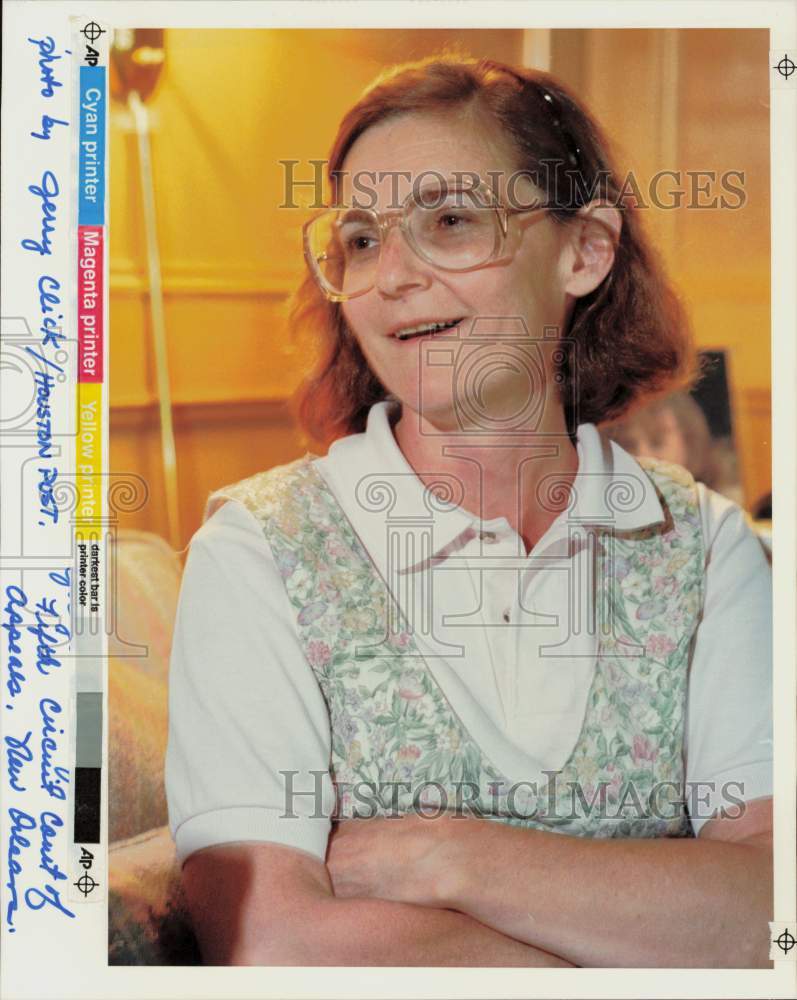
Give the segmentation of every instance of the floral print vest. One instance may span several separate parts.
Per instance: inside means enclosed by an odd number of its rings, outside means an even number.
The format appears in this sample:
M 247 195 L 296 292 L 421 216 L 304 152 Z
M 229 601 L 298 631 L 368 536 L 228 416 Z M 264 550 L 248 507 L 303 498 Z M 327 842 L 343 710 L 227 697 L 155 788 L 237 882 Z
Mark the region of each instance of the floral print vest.
M 212 494 L 207 510 L 229 498 L 244 503 L 262 525 L 295 612 L 297 632 L 329 709 L 331 732 L 330 772 L 336 789 L 336 819 L 422 810 L 427 816 L 444 807 L 511 824 L 592 837 L 693 836 L 683 800 L 683 738 L 690 648 L 701 610 L 704 567 L 703 543 L 695 481 L 683 468 L 651 459 L 638 459 L 655 488 L 665 515 L 664 523 L 624 532 L 598 528 L 596 583 L 600 625 L 597 658 L 581 732 L 562 770 L 546 773 L 545 786 L 532 788 L 522 775 L 503 775 L 464 727 L 419 652 L 412 633 L 400 628 L 400 613 L 388 607 L 389 591 L 328 485 L 309 456 L 256 475 Z

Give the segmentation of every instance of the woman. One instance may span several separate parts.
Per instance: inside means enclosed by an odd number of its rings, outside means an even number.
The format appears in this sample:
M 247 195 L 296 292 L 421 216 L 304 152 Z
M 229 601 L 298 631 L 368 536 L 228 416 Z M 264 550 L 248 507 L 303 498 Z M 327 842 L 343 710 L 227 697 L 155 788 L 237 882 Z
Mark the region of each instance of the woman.
M 689 382 L 695 367 L 684 319 L 643 240 L 635 213 L 623 204 L 600 130 L 552 77 L 488 62 L 436 59 L 398 70 L 373 86 L 343 120 L 328 164 L 335 208 L 320 213 L 304 228 L 308 275 L 298 319 L 326 337 L 325 351 L 298 407 L 305 427 L 331 446 L 327 455 L 265 472 L 215 494 L 191 547 L 180 602 L 172 662 L 167 790 L 186 891 L 206 962 L 267 965 L 766 966 L 771 898 L 771 754 L 768 568 L 740 510 L 675 466 L 635 459 L 602 438 L 594 423 L 617 417 L 642 400 Z

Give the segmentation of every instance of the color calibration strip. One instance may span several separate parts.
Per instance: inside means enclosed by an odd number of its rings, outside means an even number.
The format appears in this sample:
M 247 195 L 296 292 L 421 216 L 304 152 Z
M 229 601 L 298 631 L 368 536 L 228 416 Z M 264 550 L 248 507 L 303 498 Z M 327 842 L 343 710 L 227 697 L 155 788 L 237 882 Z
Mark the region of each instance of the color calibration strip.
M 75 551 L 74 636 L 76 659 L 76 715 L 73 844 L 100 844 L 102 826 L 103 704 L 103 669 L 106 652 L 104 620 L 106 603 L 106 500 L 103 487 L 108 477 L 103 474 L 106 442 L 106 256 L 107 240 L 106 207 L 107 167 L 107 33 L 90 39 L 85 30 L 76 32 L 76 48 L 79 53 L 77 79 L 77 246 L 77 397 Z

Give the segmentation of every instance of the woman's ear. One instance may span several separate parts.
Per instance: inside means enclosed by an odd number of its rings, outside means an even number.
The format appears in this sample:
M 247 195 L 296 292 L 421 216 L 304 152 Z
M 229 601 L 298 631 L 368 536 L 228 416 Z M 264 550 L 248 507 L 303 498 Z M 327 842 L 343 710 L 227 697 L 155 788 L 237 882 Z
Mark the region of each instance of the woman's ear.
M 612 268 L 622 226 L 621 212 L 615 207 L 601 202 L 593 201 L 582 209 L 573 221 L 570 236 L 572 253 L 569 257 L 570 268 L 565 287 L 566 292 L 576 297 L 587 295 L 599 286 Z

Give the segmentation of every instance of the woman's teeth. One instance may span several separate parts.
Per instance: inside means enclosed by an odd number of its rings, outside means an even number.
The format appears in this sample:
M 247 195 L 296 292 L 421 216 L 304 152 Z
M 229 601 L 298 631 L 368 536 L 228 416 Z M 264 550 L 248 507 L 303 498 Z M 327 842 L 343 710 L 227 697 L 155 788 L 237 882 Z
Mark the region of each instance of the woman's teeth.
M 461 318 L 459 319 L 442 323 L 424 325 L 403 329 L 396 334 L 397 339 L 405 340 L 411 337 L 430 333 L 434 334 L 443 330 L 450 329 L 457 325 L 461 322 Z

